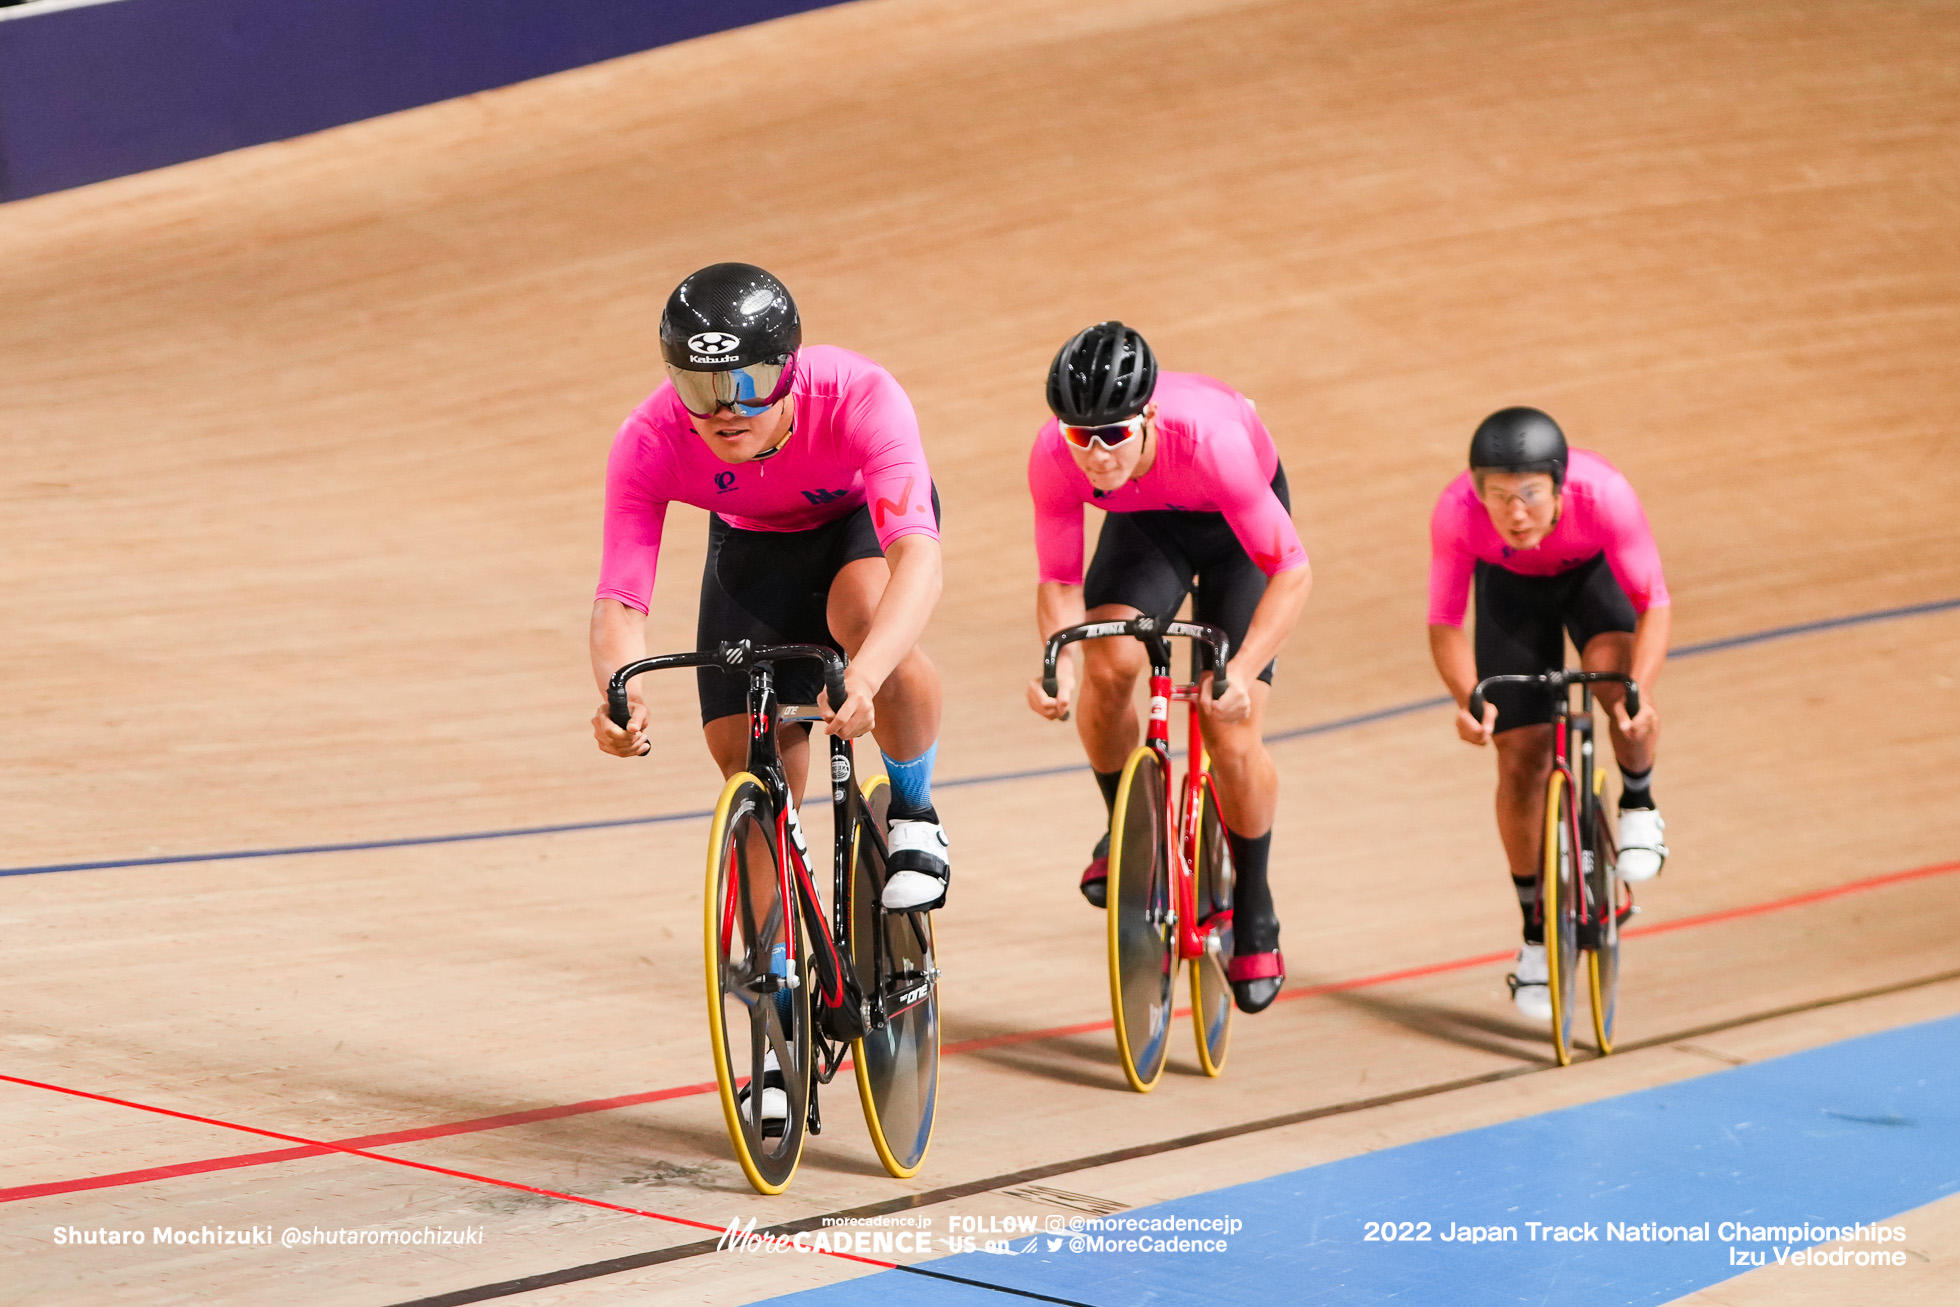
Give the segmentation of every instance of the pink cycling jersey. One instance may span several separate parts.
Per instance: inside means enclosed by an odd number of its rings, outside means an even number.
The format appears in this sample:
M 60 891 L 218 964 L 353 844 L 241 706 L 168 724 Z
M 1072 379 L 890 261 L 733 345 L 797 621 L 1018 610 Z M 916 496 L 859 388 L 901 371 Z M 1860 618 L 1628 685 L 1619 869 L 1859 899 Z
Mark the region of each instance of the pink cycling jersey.
M 1250 401 L 1223 383 L 1197 373 L 1160 372 L 1154 393 L 1156 454 L 1147 472 L 1111 492 L 1098 492 L 1075 462 L 1057 421 L 1051 419 L 1038 433 L 1027 468 L 1036 514 L 1035 534 L 1040 580 L 1080 586 L 1084 569 L 1084 505 L 1091 504 L 1110 512 L 1161 510 L 1221 513 L 1250 558 L 1268 577 L 1306 565 L 1309 560 L 1289 514 L 1270 485 L 1278 466 L 1278 450 Z
M 1654 538 L 1637 496 L 1626 478 L 1596 453 L 1575 449 L 1570 453 L 1558 518 L 1551 532 L 1535 547 L 1521 551 L 1505 543 L 1480 499 L 1471 472 L 1460 473 L 1441 493 L 1432 517 L 1429 624 L 1461 626 L 1465 618 L 1476 562 L 1483 561 L 1524 576 L 1547 577 L 1576 568 L 1603 551 L 1612 573 L 1639 613 L 1670 603 Z
M 938 538 L 930 476 L 913 407 L 895 378 L 871 360 L 839 347 L 818 345 L 800 350 L 793 384 L 794 428 L 786 444 L 772 457 L 735 464 L 721 461 L 696 433 L 670 382 L 664 383 L 628 417 L 615 438 L 608 461 L 601 574 L 595 597 L 614 599 L 645 613 L 650 602 L 667 504 L 677 501 L 708 509 L 739 530 L 797 532 L 834 522 L 869 502 L 874 530 L 882 548 L 909 534 Z

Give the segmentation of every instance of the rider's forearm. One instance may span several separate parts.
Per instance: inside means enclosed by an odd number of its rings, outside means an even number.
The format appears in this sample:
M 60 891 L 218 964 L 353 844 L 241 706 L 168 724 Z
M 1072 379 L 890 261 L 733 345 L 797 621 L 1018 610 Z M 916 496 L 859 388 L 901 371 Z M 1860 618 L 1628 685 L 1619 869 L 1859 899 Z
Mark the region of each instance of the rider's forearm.
M 1038 634 L 1045 644 L 1049 636 L 1062 629 L 1084 623 L 1086 615 L 1082 586 L 1053 582 L 1040 582 L 1037 587 L 1036 616 Z
M 606 692 L 612 674 L 617 668 L 646 655 L 645 615 L 616 600 L 600 599 L 595 602 L 591 618 L 589 645 L 593 673 L 601 695 Z
M 912 535 L 895 540 L 887 551 L 891 576 L 874 614 L 869 631 L 851 664 L 879 687 L 919 641 L 940 596 L 943 582 L 939 541 L 928 536 Z
M 1256 673 L 1275 657 L 1297 622 L 1311 591 L 1311 568 L 1304 564 L 1271 577 L 1255 610 L 1242 646 L 1232 654 L 1232 661 Z
M 1466 705 L 1470 694 L 1477 682 L 1475 658 L 1468 635 L 1461 626 L 1436 624 L 1428 627 L 1431 655 L 1438 672 L 1459 707 Z
M 1671 631 L 1671 606 L 1659 605 L 1650 608 L 1637 619 L 1631 662 L 1631 675 L 1644 692 L 1650 691 L 1657 681 L 1666 657 Z

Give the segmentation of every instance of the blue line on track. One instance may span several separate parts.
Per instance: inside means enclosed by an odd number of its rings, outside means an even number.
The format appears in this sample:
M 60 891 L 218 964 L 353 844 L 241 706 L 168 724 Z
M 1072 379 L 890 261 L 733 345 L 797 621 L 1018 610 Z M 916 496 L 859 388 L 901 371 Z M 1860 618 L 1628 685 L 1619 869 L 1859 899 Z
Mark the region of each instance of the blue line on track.
M 1898 1302 L 1875 1255 L 1905 1266 L 1925 1237 L 1904 1213 L 1960 1192 L 1960 1016 L 1864 1036 L 1672 1084 L 1383 1150 L 1122 1213 L 1101 1231 L 1051 1232 L 1016 1222 L 1013 1238 L 991 1230 L 1009 1256 L 976 1251 L 915 1264 L 924 1275 L 893 1270 L 767 1301 L 803 1307 L 839 1307 L 900 1301 L 931 1307 L 998 1307 L 1025 1293 L 1085 1305 L 1269 1302 L 1336 1307 L 1446 1302 L 1453 1307 L 1579 1307 L 1665 1303 L 1783 1257 L 1812 1283 L 1834 1283 L 1833 1302 Z M 1811 1262 L 1803 1250 L 1839 1239 L 1834 1226 L 1853 1236 L 1843 1245 L 1867 1263 Z M 1158 1240 L 1218 1241 L 1227 1246 L 1164 1248 Z M 1369 1224 L 1383 1221 L 1397 1238 L 1369 1240 Z
M 516 838 L 703 819 L 712 816 L 712 809 L 646 816 L 441 835 L 378 840 L 0 868 L 0 877 L 66 872 L 375 850 Z M 1960 609 L 1960 597 L 1790 625 L 1683 646 L 1670 651 L 1670 661 L 1803 635 Z M 1444 706 L 1450 702 L 1448 696 L 1436 696 L 1335 720 L 1271 733 L 1264 738 L 1271 744 L 1336 732 Z M 934 781 L 937 788 L 960 788 L 1075 773 L 1087 769 L 1084 763 Z

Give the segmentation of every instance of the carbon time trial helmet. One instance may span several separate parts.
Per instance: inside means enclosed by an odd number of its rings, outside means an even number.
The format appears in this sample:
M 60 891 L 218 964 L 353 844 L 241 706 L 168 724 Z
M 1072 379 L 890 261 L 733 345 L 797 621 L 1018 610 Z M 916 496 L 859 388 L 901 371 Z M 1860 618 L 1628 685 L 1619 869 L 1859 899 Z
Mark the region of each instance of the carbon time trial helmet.
M 661 346 L 668 372 L 685 408 L 699 416 L 709 416 L 724 404 L 744 413 L 758 412 L 781 400 L 790 390 L 802 337 L 799 312 L 788 291 L 776 277 L 755 265 L 729 262 L 702 268 L 684 279 L 669 296 L 660 323 Z
M 1104 321 L 1076 333 L 1060 348 L 1051 365 L 1047 385 L 1047 403 L 1061 423 L 1079 426 L 1102 426 L 1121 422 L 1144 410 L 1154 391 L 1159 370 L 1155 356 L 1139 332 L 1117 321 Z
M 1551 417 L 1537 408 L 1520 406 L 1501 409 L 1483 420 L 1475 430 L 1469 452 L 1469 467 L 1474 471 L 1502 471 L 1518 473 L 1550 473 L 1556 489 L 1563 486 L 1568 460 L 1568 446 L 1563 432 Z

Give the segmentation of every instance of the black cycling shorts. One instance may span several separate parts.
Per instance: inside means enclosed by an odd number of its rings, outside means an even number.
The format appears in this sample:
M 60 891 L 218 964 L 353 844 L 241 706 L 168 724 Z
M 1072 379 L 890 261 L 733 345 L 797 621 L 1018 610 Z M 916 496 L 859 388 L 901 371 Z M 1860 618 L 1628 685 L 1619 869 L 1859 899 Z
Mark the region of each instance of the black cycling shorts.
M 858 559 L 884 557 L 866 505 L 812 530 L 784 532 L 739 530 L 711 513 L 697 627 L 697 650 L 715 650 L 722 642 L 746 639 L 755 644 L 809 643 L 843 651 L 827 626 L 827 602 L 830 585 L 842 567 Z M 725 716 L 747 714 L 747 672 L 706 666 L 695 670 L 703 724 Z M 778 665 L 775 681 L 779 701 L 794 704 L 816 704 L 822 685 L 822 668 L 817 662 L 799 660 Z M 935 486 L 931 497 L 936 522 L 940 507 Z
M 1524 576 L 1480 560 L 1475 569 L 1475 653 L 1478 678 L 1512 674 L 1535 675 L 1565 667 L 1564 634 L 1569 631 L 1574 647 L 1582 652 L 1594 637 L 1605 632 L 1634 632 L 1637 618 L 1631 602 L 1613 574 L 1602 551 L 1575 568 L 1547 577 Z M 1493 686 L 1487 698 L 1498 707 L 1497 732 L 1552 721 L 1552 697 L 1543 690 L 1517 685 Z
M 1104 604 L 1125 604 L 1165 621 L 1172 619 L 1188 594 L 1194 594 L 1193 620 L 1221 627 L 1229 636 L 1234 650 L 1242 643 L 1268 580 L 1240 543 L 1222 513 L 1168 510 L 1107 513 L 1084 582 L 1084 606 L 1091 609 Z M 1290 513 L 1290 498 L 1283 467 L 1278 467 L 1270 485 Z M 1210 668 L 1209 650 L 1194 644 L 1195 672 Z M 1264 667 L 1258 678 L 1271 685 L 1277 659 Z

